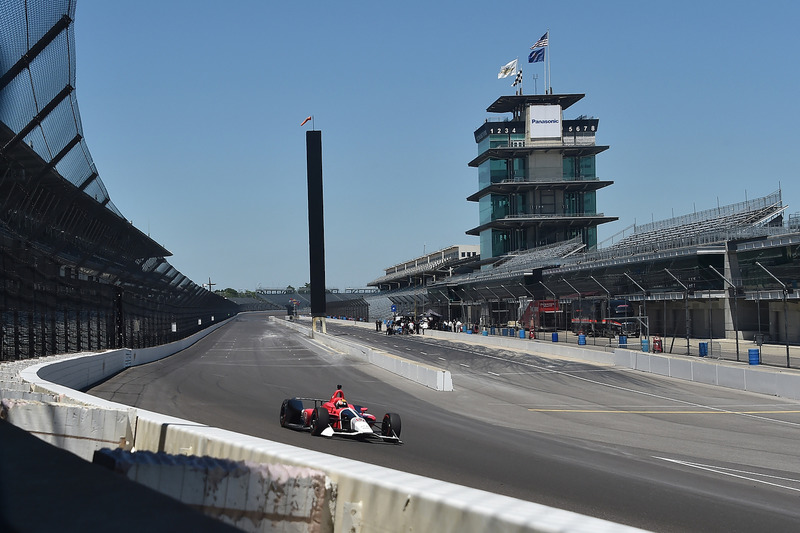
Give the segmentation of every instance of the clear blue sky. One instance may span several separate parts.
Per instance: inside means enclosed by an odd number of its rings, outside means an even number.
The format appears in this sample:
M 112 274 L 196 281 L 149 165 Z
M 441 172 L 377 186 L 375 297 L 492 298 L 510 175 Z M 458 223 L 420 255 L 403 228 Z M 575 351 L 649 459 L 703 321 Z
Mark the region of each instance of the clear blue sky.
M 635 222 L 644 223 L 767 195 L 781 187 L 790 213 L 800 212 L 800 183 L 795 168 L 800 117 L 797 94 L 800 2 L 504 1 L 391 2 L 136 1 L 79 0 L 76 13 L 77 93 L 87 143 L 110 196 L 125 217 L 173 253 L 170 263 L 199 284 L 211 277 L 217 288 L 280 288 L 309 282 L 306 199 L 305 116 L 312 115 L 323 136 L 327 287 L 363 287 L 391 265 L 452 244 L 478 244 L 464 232 L 478 224 L 478 207 L 464 199 L 477 190 L 477 171 L 466 165 L 477 153 L 472 132 L 489 116 L 485 110 L 498 96 L 513 94 L 510 78 L 497 80 L 499 67 L 517 57 L 523 67 L 525 92 L 543 89 L 543 66 L 525 62 L 531 44 L 549 28 L 552 84 L 555 93 L 585 93 L 587 97 L 565 112 L 565 119 L 584 114 L 600 118 L 597 142 L 612 147 L 597 157 L 598 176 L 616 183 L 598 193 L 598 211 L 621 219 L 600 228 L 600 241 Z

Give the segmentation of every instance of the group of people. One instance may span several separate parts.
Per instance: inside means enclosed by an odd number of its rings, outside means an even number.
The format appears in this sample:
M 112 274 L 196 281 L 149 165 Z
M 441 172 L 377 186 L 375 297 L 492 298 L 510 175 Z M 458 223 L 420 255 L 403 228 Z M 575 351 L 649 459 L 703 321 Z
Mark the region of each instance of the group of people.
M 459 320 L 452 320 L 436 321 L 424 316 L 415 321 L 412 317 L 397 316 L 392 319 L 381 320 L 379 319 L 375 320 L 376 332 L 382 332 L 384 327 L 387 335 L 398 334 L 424 334 L 425 329 L 436 329 L 444 331 L 456 332 L 460 333 L 465 332 L 469 329 L 476 333 L 481 332 L 481 326 L 478 324 L 471 325 L 463 323 Z
M 430 327 L 429 321 L 424 317 L 415 321 L 412 317 L 405 317 L 399 316 L 392 319 L 388 319 L 384 321 L 376 320 L 376 331 L 382 331 L 382 327 L 385 323 L 387 335 L 398 334 L 424 334 L 424 331 Z
M 459 332 L 463 332 L 463 323 L 459 320 L 445 320 L 442 324 L 444 331 Z

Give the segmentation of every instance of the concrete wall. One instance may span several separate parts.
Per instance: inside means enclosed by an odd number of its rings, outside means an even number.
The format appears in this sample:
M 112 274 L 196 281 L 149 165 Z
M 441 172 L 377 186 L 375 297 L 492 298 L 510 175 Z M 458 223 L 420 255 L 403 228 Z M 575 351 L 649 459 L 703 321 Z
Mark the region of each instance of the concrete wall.
M 331 512 L 332 508 L 333 487 L 323 472 L 315 469 L 277 464 L 265 464 L 197 456 L 177 455 L 141 451 L 133 453 L 119 449 L 105 449 L 95 453 L 93 462 L 106 467 L 130 479 L 175 499 L 218 520 L 246 531 L 278 531 L 289 533 L 333 529 Z
M 310 330 L 310 324 L 307 320 L 300 323 L 296 321 L 270 317 L 272 321 L 306 334 L 317 342 L 335 350 L 367 361 L 379 367 L 433 389 L 441 391 L 453 391 L 452 374 L 446 370 L 406 359 L 382 351 L 352 343 L 330 335 Z M 356 324 L 369 324 L 362 322 L 352 322 Z

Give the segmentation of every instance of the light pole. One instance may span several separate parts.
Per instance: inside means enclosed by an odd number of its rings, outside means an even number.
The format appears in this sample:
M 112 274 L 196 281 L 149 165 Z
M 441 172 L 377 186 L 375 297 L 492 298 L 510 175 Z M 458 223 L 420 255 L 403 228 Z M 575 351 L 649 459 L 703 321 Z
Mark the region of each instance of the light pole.
M 790 358 L 788 336 L 788 313 L 787 300 L 788 290 L 787 286 L 774 275 L 765 267 L 760 262 L 756 261 L 755 264 L 765 271 L 767 274 L 780 284 L 783 290 L 784 318 L 784 329 L 785 327 L 784 336 L 786 350 L 787 368 L 790 368 Z
M 451 318 L 450 299 L 447 293 L 446 295 L 442 290 L 437 288 L 436 290 L 444 297 L 444 300 L 447 306 L 447 318 L 448 322 L 449 322 Z M 440 305 L 440 309 L 441 311 L 441 307 Z
M 731 281 L 726 278 L 712 265 L 710 265 L 711 270 L 721 277 L 721 278 L 733 288 L 734 306 L 734 317 L 733 322 L 735 334 L 736 346 L 736 350 L 737 362 L 740 361 L 739 341 L 738 336 L 738 303 L 737 305 L 738 297 L 736 291 L 736 285 Z
M 486 286 L 485 285 L 485 289 L 494 296 L 497 301 L 498 305 L 498 313 L 502 310 L 499 308 L 503 307 L 502 303 L 502 299 L 493 291 L 492 291 L 490 287 Z M 487 298 L 486 300 L 487 306 L 489 309 L 489 320 L 491 323 L 491 307 L 492 307 L 491 303 Z
M 518 281 L 518 285 L 532 298 L 533 306 L 532 310 L 536 308 L 536 298 L 534 294 L 530 292 L 524 284 Z M 534 334 L 534 324 L 538 321 L 531 317 L 529 326 L 529 330 L 530 334 Z M 532 304 L 528 304 L 529 306 Z
M 611 293 L 592 275 L 588 276 L 607 293 L 607 309 L 606 320 L 611 321 Z
M 646 302 L 647 298 L 647 294 L 644 288 L 638 283 L 626 272 L 622 273 L 641 290 L 643 294 L 644 316 L 647 318 Z M 646 325 L 646 336 L 645 338 L 649 340 L 649 317 Z
M 568 281 L 562 276 L 561 281 L 568 285 L 571 289 L 577 293 L 579 302 L 579 311 L 581 318 L 583 315 L 581 293 Z M 572 316 L 574 322 L 574 315 L 575 317 L 574 309 L 573 305 L 573 311 Z M 582 322 L 578 325 L 582 326 Z
M 667 269 L 663 269 L 678 283 L 684 288 L 685 294 L 685 327 L 687 350 L 687 356 L 690 355 L 689 325 L 690 324 L 689 315 L 689 310 L 688 301 L 689 291 L 688 287 L 684 284 L 674 275 Z
M 540 280 L 539 283 L 548 291 L 552 294 L 554 301 L 554 309 L 558 307 L 558 299 L 555 293 Z M 557 323 L 557 315 L 554 310 L 554 322 L 555 322 L 554 326 L 556 331 L 558 330 Z M 565 343 L 566 341 L 566 333 L 565 335 Z
M 522 318 L 521 308 L 522 304 L 522 296 L 518 297 L 511 291 L 502 284 L 500 284 L 500 287 L 510 294 L 511 298 L 508 302 L 513 302 L 517 305 L 516 317 L 516 321 L 519 326 L 520 330 L 524 330 L 524 325 L 521 320 Z

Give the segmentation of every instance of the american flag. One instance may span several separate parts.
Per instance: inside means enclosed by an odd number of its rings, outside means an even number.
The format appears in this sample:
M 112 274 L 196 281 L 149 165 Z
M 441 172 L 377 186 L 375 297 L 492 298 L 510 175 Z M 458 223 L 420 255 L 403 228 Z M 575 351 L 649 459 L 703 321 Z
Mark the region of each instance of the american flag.
M 523 76 L 522 75 L 522 70 L 519 70 L 516 75 L 515 80 L 512 84 L 512 88 L 522 83 Z
M 548 46 L 549 35 L 549 31 L 548 30 L 532 47 L 531 45 L 531 49 Z

